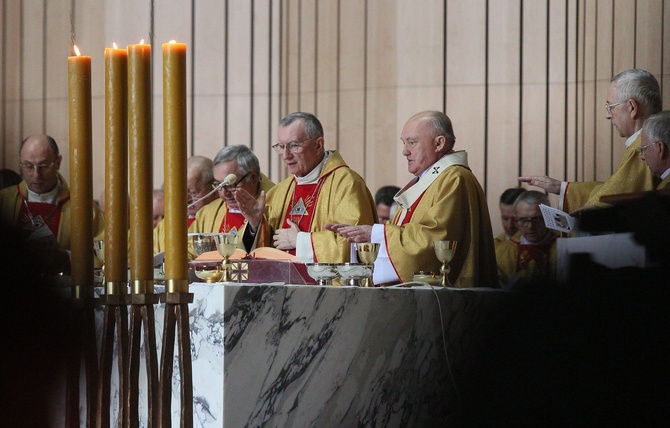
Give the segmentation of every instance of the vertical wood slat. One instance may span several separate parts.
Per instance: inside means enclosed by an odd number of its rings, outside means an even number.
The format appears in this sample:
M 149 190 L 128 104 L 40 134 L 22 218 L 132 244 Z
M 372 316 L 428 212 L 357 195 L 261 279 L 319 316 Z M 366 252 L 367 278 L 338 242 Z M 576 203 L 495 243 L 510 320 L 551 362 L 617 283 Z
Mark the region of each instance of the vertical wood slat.
M 486 172 L 489 184 L 488 195 L 489 210 L 493 219 L 497 219 L 500 215 L 494 215 L 498 206 L 497 199 L 505 188 L 515 186 L 519 167 L 519 137 L 518 114 L 520 106 L 519 94 L 520 56 L 520 1 L 504 5 L 494 1 L 489 1 L 488 11 L 489 33 L 487 60 L 489 64 L 487 114 L 488 121 L 484 124 L 488 129 L 488 156 L 490 161 Z M 499 227 L 500 222 L 494 220 L 492 224 Z M 499 36 L 506 33 L 506 37 Z

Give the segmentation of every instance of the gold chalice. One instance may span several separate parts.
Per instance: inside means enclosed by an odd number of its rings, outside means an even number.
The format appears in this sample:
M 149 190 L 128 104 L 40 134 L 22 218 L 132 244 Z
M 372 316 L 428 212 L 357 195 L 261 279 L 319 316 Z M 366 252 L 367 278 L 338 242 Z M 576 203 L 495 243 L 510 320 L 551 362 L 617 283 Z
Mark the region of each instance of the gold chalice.
M 238 236 L 230 233 L 218 233 L 213 235 L 216 245 L 216 247 L 220 255 L 224 258 L 221 264 L 221 269 L 223 273 L 221 281 L 228 282 L 232 281 L 231 271 L 232 269 L 232 265 L 229 261 L 230 256 L 232 256 L 237 246 Z
M 370 277 L 365 280 L 361 280 L 361 286 L 368 287 L 373 287 L 373 273 L 374 269 L 373 267 L 378 255 L 380 244 L 378 243 L 357 243 L 356 246 L 358 258 L 360 262 L 371 265 L 370 273 Z
M 451 269 L 449 263 L 453 258 L 457 245 L 457 241 L 445 240 L 438 240 L 434 241 L 435 252 L 438 260 L 443 263 L 439 272 L 442 274 L 442 280 L 439 285 L 446 287 L 453 287 L 449 280 L 448 275 Z
M 94 279 L 102 285 L 104 285 L 105 281 L 104 271 L 105 253 L 105 242 L 102 240 L 95 240 L 93 244 L 94 244 L 94 252 L 96 256 L 102 263 L 102 264 L 96 275 Z

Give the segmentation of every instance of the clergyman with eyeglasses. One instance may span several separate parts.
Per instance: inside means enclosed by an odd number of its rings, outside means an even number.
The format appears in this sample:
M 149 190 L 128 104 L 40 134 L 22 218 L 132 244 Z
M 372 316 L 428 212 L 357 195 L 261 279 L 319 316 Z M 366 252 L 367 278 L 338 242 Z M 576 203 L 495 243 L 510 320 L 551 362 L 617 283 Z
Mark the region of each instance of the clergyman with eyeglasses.
M 559 195 L 558 208 L 570 214 L 583 207 L 601 206 L 600 196 L 608 195 L 653 190 L 655 183 L 651 173 L 636 151 L 640 147 L 641 141 L 640 133 L 644 122 L 649 116 L 661 111 L 662 101 L 659 83 L 651 73 L 638 69 L 631 69 L 618 74 L 611 80 L 605 105 L 606 116 L 617 130 L 620 136 L 626 138 L 624 154 L 613 174 L 605 182 L 563 182 L 547 176 L 533 176 L 519 177 L 519 181 L 542 188 L 551 193 Z
M 257 234 L 254 246 L 271 246 L 295 254 L 302 262 L 341 263 L 350 261 L 350 245 L 342 236 L 323 228 L 328 223 L 373 224 L 377 221 L 376 208 L 373 198 L 362 177 L 347 166 L 339 152 L 326 150 L 323 128 L 319 120 L 311 113 L 298 112 L 287 115 L 280 121 L 278 129 L 278 142 L 271 147 L 281 156 L 290 175 L 267 193 L 267 205 L 264 192 L 258 200 L 248 192 L 238 191 L 235 196 L 250 226 L 245 229 L 245 242 L 250 234 Z
M 556 239 L 560 236 L 558 232 L 548 229 L 545 224 L 540 208 L 540 204 L 550 205 L 547 195 L 541 192 L 528 190 L 520 194 L 515 201 L 513 207 L 514 217 L 518 230 L 512 237 L 496 246 L 496 256 L 498 267 L 498 272 L 503 288 L 522 282 L 528 282 L 544 284 L 555 284 L 556 272 Z
M 242 236 L 247 226 L 247 222 L 234 195 L 243 190 L 256 198 L 260 197 L 261 191 L 268 192 L 275 184 L 260 171 L 259 160 L 250 148 L 244 145 L 231 145 L 222 148 L 215 156 L 213 162 L 213 179 L 210 190 L 215 192 L 219 196 L 203 208 L 197 213 L 195 221 L 189 226 L 189 233 L 231 233 Z M 223 181 L 231 174 L 236 176 L 235 182 L 227 185 Z M 239 238 L 237 247 L 244 248 L 243 240 Z
M 69 187 L 65 179 L 59 172 L 62 158 L 56 141 L 48 135 L 32 135 L 22 140 L 19 149 L 20 168 L 24 179 L 17 185 L 0 190 L 0 205 L 3 225 L 14 228 L 31 243 L 35 243 L 39 248 L 40 266 L 35 266 L 46 273 L 69 272 L 69 256 L 68 252 L 71 248 L 71 233 L 70 194 Z M 93 233 L 96 239 L 102 239 L 104 232 L 104 221 L 102 213 L 96 203 L 92 203 Z
M 212 160 L 204 156 L 197 155 L 187 158 L 186 182 L 187 186 L 187 207 L 184 208 L 188 211 L 187 224 L 189 227 L 195 220 L 197 212 L 205 206 L 216 199 L 217 195 L 212 192 L 211 184 L 213 180 L 213 167 Z M 155 255 L 165 251 L 165 220 L 161 220 L 153 229 L 153 250 Z
M 645 161 L 653 176 L 661 180 L 655 190 L 670 189 L 670 111 L 664 111 L 650 117 L 645 122 L 642 133 L 642 146 L 637 150 L 641 157 Z

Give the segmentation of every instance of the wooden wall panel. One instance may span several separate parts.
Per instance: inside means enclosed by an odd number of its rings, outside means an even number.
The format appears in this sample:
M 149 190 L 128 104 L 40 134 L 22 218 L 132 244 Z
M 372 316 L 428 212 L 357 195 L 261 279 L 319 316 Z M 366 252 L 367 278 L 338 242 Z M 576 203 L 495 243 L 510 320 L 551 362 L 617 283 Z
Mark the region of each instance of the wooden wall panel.
M 547 23 L 548 50 L 547 87 L 547 121 L 546 128 L 547 150 L 547 160 L 545 167 L 544 174 L 562 180 L 566 178 L 567 173 L 564 161 L 566 156 L 565 145 L 568 137 L 567 114 L 567 103 L 568 89 L 567 78 L 568 74 L 567 27 L 568 23 L 567 16 L 567 2 L 548 2 L 549 9 L 548 13 L 551 18 Z M 556 206 L 556 200 L 551 200 L 553 206 Z
M 612 75 L 612 39 L 610 30 L 613 22 L 613 0 L 597 2 L 596 17 L 596 47 L 594 51 L 595 64 L 594 77 L 594 94 L 592 98 L 594 131 L 592 140 L 595 150 L 595 178 L 599 181 L 605 181 L 611 174 L 618 163 L 619 157 L 614 161 L 613 152 L 613 145 L 621 145 L 617 134 L 615 139 L 612 125 L 606 118 L 606 113 L 603 106 L 607 98 L 607 93 Z M 585 144 L 589 144 L 588 137 Z
M 444 2 L 439 0 L 428 0 L 420 2 L 409 2 L 397 0 L 397 9 L 396 32 L 401 36 L 398 40 L 396 55 L 398 104 L 397 113 L 397 119 L 401 129 L 409 118 L 418 112 L 429 110 L 442 109 L 444 104 L 443 93 L 443 73 L 441 65 L 444 51 L 442 36 L 438 36 L 444 31 L 443 14 L 443 8 Z M 406 184 L 412 177 L 407 171 L 407 163 L 398 147 L 396 166 L 400 183 Z
M 636 30 L 636 40 L 645 41 L 645 45 L 640 45 L 635 51 L 635 60 L 636 68 L 640 68 L 657 75 L 661 72 L 662 50 L 657 48 L 662 46 L 663 20 L 663 8 L 668 6 L 667 2 L 655 0 L 637 0 L 637 10 L 636 17 L 637 21 Z M 665 26 L 670 25 L 666 20 Z
M 317 50 L 318 30 L 316 17 L 318 12 L 317 0 L 300 0 L 298 4 L 297 13 L 300 18 L 299 20 L 297 42 L 298 44 L 297 73 L 297 88 L 298 96 L 296 110 L 311 112 L 315 112 L 318 90 L 317 81 L 315 72 L 317 64 Z
M 272 27 L 269 23 L 273 16 L 270 1 L 256 1 L 254 5 L 254 31 L 253 35 L 254 55 L 253 82 L 252 80 L 253 95 L 250 97 L 253 104 L 251 146 L 259 160 L 262 171 L 268 173 L 268 166 L 271 158 L 275 157 L 271 147 L 274 137 L 272 133 L 272 126 L 275 121 L 275 117 L 272 113 L 273 109 L 273 99 L 270 93 L 272 86 L 273 70 L 276 70 L 276 65 L 270 57 L 274 53 L 276 58 L 276 46 L 273 51 L 273 39 L 271 31 Z
M 521 6 L 519 1 L 503 3 L 491 1 L 488 4 L 488 47 L 487 58 L 488 64 L 487 119 L 486 124 L 489 144 L 487 154 L 489 160 L 486 173 L 489 178 L 487 193 L 492 219 L 499 219 L 499 214 L 496 210 L 498 206 L 497 201 L 500 195 L 506 188 L 518 185 L 517 177 L 520 173 L 520 127 L 521 89 L 520 85 L 521 45 L 520 36 Z M 500 228 L 500 222 L 493 220 L 494 227 Z
M 281 91 L 281 81 L 282 37 L 281 33 L 282 23 L 281 2 L 277 0 L 270 0 L 269 6 L 272 17 L 268 20 L 269 44 L 270 50 L 269 61 L 271 62 L 268 79 L 270 84 L 269 95 L 270 96 L 268 113 L 269 121 L 268 144 L 272 145 L 276 143 L 276 133 L 277 125 L 283 113 Z M 265 170 L 263 163 L 261 166 L 274 181 L 278 182 L 278 179 L 284 170 L 282 159 L 271 149 L 268 149 L 269 164 Z
M 315 113 L 323 125 L 325 136 L 326 148 L 339 150 L 339 127 L 337 121 L 340 107 L 339 103 L 340 65 L 340 7 L 341 2 L 337 0 L 318 1 L 317 14 L 317 30 L 315 34 L 318 39 L 317 45 L 316 84 L 317 88 Z M 283 112 L 284 114 L 291 113 L 290 109 Z
M 192 121 L 192 151 L 188 150 L 190 155 L 201 155 L 213 158 L 221 147 L 227 144 L 242 144 L 242 141 L 227 141 L 224 135 L 224 102 L 225 79 L 224 68 L 226 51 L 225 46 L 225 11 L 224 4 L 219 1 L 195 2 L 194 27 L 194 42 L 190 52 L 194 55 L 193 68 L 193 97 L 194 103 Z
M 24 123 L 20 131 L 21 135 L 27 135 L 54 131 L 46 129 L 46 122 L 45 99 L 46 85 L 45 64 L 47 60 L 44 56 L 45 30 L 45 18 L 46 10 L 42 1 L 31 0 L 23 3 L 23 16 L 33 18 L 36 25 L 22 27 L 20 33 L 20 41 L 24 54 L 19 57 L 21 64 L 21 92 L 22 100 L 20 113 Z M 62 52 L 67 55 L 70 51 L 66 50 Z
M 228 103 L 227 118 L 228 128 L 226 138 L 229 144 L 251 144 L 250 118 L 251 114 L 250 90 L 251 86 L 251 69 L 253 61 L 251 49 L 251 2 L 247 0 L 230 0 L 228 11 L 229 15 L 228 20 L 229 32 L 227 65 L 228 75 L 227 83 L 228 87 Z
M 21 90 L 22 74 L 21 65 L 22 47 L 20 35 L 22 31 L 22 2 L 3 2 L 2 13 L 3 24 L 2 33 L 3 40 L 1 53 L 2 61 L 0 67 L 2 71 L 2 91 L 3 105 L 1 110 L 2 114 L 2 137 L 1 142 L 3 146 L 1 162 L 4 168 L 11 168 L 20 173 L 18 150 L 20 141 L 23 137 L 21 128 L 22 118 L 21 110 L 22 98 Z
M 489 141 L 486 140 L 486 93 L 485 89 L 486 69 L 486 0 L 471 1 L 462 0 L 447 2 L 446 25 L 446 42 L 443 55 L 446 55 L 446 107 L 444 111 L 452 121 L 456 138 L 455 150 L 467 150 L 468 160 L 471 168 L 483 186 L 487 186 L 486 166 L 486 157 Z
M 521 108 L 520 163 L 519 167 L 521 175 L 533 174 L 537 171 L 546 171 L 547 139 L 546 135 L 547 119 L 547 24 L 547 4 L 542 2 L 522 2 L 522 30 L 521 83 Z
M 517 174 L 546 174 L 561 179 L 604 179 L 609 175 L 623 153 L 623 143 L 604 116 L 603 105 L 611 76 L 634 66 L 651 70 L 661 81 L 666 109 L 670 98 L 669 1 L 571 0 L 544 2 L 513 0 L 342 1 L 338 0 L 209 0 L 197 1 L 155 0 L 153 17 L 154 71 L 154 180 L 157 186 L 163 181 L 162 94 L 162 43 L 174 38 L 188 44 L 188 152 L 212 156 L 225 144 L 249 144 L 258 155 L 262 169 L 276 181 L 286 176 L 282 160 L 271 151 L 279 118 L 295 110 L 313 111 L 323 122 L 327 148 L 341 150 L 348 162 L 364 176 L 372 192 L 384 184 L 404 185 L 409 179 L 398 136 L 409 116 L 426 109 L 444 109 L 453 120 L 459 148 L 469 150 L 471 166 L 487 191 L 492 217 L 497 219 L 497 199 L 501 191 L 516 184 Z M 67 58 L 70 47 L 70 6 L 75 5 L 75 31 L 84 53 L 93 56 L 93 119 L 95 164 L 94 193 L 100 194 L 103 184 L 103 50 L 114 41 L 123 46 L 151 36 L 151 2 L 105 0 L 102 5 L 80 0 L 2 2 L 2 98 L 0 131 L 4 141 L 0 164 L 17 168 L 15 149 L 24 134 L 45 131 L 53 135 L 67 153 Z M 500 231 L 498 221 L 493 221 L 494 231 Z
M 597 60 L 595 52 L 597 41 L 597 19 L 596 2 L 585 2 L 584 19 L 585 28 L 584 35 L 583 76 L 584 81 L 583 86 L 583 100 L 582 104 L 583 110 L 583 131 L 580 143 L 582 154 L 582 180 L 589 181 L 595 180 L 595 166 L 596 162 L 595 151 L 595 143 L 596 139 L 595 130 L 595 92 L 596 84 L 595 80 L 597 68 L 596 63 Z
M 367 164 L 365 174 L 366 183 L 373 194 L 381 187 L 387 185 L 405 185 L 394 168 L 389 168 L 389 165 L 394 165 L 401 148 L 399 137 L 402 123 L 397 120 L 398 97 L 395 88 L 397 76 L 395 66 L 396 60 L 394 55 L 388 53 L 396 51 L 395 26 L 387 24 L 396 22 L 396 9 L 395 5 L 370 0 L 367 4 L 368 25 L 367 38 L 367 85 L 365 144 Z
M 349 166 L 363 176 L 365 176 L 366 170 L 365 134 L 360 131 L 365 128 L 365 60 L 366 56 L 365 31 L 366 27 L 365 2 L 342 2 L 340 12 L 341 30 L 340 35 L 339 88 L 339 98 L 338 103 L 340 107 L 337 119 L 339 125 L 338 140 L 340 152 Z

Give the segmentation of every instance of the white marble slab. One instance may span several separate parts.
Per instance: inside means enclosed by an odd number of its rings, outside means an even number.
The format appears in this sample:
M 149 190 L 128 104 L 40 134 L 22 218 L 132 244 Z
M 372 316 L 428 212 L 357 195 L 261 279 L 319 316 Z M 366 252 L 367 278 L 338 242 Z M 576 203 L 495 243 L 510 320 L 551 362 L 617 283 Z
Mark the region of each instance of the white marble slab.
M 455 390 L 448 369 L 443 338 L 443 325 L 452 370 L 457 380 L 459 360 L 467 357 L 459 351 L 467 348 L 476 326 L 482 319 L 481 310 L 497 301 L 501 292 L 480 290 L 375 288 L 222 284 L 195 283 L 189 286 L 195 300 L 189 307 L 193 367 L 194 427 L 285 426 L 423 426 L 441 424 L 450 410 L 449 402 L 455 403 Z M 173 386 L 173 424 L 179 425 L 179 372 L 175 355 Z M 140 369 L 140 426 L 146 426 L 146 392 L 144 367 Z M 156 305 L 157 343 L 160 356 L 163 316 L 163 304 Z M 112 423 L 116 421 L 118 375 L 114 369 Z

